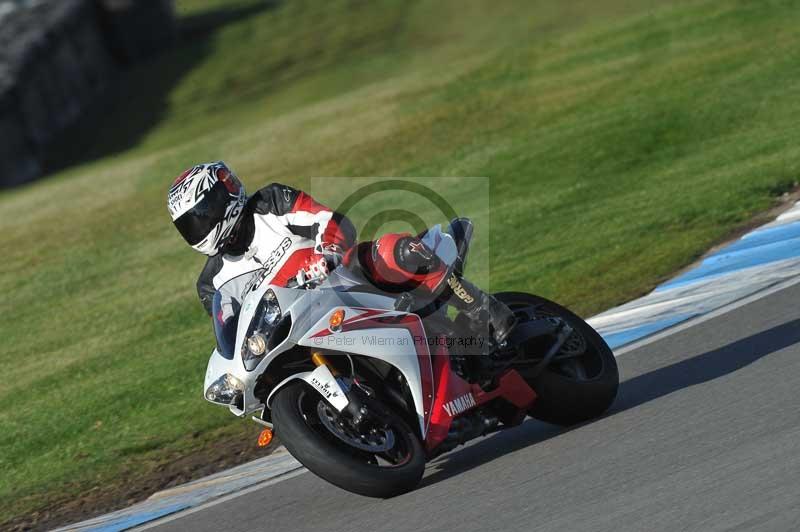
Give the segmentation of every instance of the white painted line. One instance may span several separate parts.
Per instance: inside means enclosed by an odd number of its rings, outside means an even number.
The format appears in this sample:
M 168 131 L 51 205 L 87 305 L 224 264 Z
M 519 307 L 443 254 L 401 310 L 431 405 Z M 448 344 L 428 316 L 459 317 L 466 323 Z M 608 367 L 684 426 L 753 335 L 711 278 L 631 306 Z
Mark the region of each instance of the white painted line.
M 656 290 L 645 296 L 592 317 L 587 320 L 602 336 L 626 331 L 642 325 L 663 320 L 678 314 L 703 314 L 780 283 L 800 276 L 800 258 L 790 258 L 717 276 L 690 284 L 662 290 Z
M 783 290 L 800 283 L 800 277 L 785 281 L 733 302 L 708 313 L 688 320 L 679 324 L 615 350 L 614 355 L 618 357 L 632 351 L 663 339 L 677 333 L 735 310 L 770 295 Z
M 229 501 L 238 497 L 270 486 L 295 477 L 307 472 L 307 468 L 302 467 L 261 483 L 239 490 L 228 495 L 211 500 L 195 507 L 180 511 L 170 515 L 147 523 L 131 529 L 135 531 L 146 530 L 187 516 L 206 509 Z

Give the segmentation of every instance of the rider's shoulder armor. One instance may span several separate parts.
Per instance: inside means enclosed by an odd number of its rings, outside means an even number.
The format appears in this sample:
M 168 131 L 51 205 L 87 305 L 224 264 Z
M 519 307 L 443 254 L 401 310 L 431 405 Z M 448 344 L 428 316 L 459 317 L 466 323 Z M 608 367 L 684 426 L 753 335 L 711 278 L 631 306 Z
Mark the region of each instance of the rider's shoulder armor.
M 290 213 L 300 193 L 296 188 L 277 183 L 273 183 L 256 192 L 247 202 L 252 205 L 254 213 L 262 215 L 271 214 L 279 216 Z

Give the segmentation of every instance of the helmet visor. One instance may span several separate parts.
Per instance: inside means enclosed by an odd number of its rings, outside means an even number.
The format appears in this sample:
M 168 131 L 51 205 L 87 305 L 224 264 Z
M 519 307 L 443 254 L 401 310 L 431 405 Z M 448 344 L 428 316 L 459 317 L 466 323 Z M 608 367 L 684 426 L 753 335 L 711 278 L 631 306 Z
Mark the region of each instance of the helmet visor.
M 204 195 L 201 201 L 174 221 L 175 226 L 189 245 L 195 245 L 201 242 L 210 234 L 214 227 L 223 220 L 232 198 L 223 183 L 217 182 Z

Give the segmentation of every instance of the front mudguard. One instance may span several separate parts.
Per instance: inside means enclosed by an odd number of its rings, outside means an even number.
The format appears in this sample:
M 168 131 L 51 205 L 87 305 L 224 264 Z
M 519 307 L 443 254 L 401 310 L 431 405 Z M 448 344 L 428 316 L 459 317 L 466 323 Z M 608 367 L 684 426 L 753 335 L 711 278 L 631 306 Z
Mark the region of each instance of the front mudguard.
M 314 371 L 297 373 L 290 376 L 279 383 L 270 393 L 265 403 L 268 409 L 270 408 L 272 400 L 276 393 L 283 388 L 290 382 L 297 380 L 302 380 L 307 383 L 323 397 L 332 407 L 341 412 L 347 407 L 350 402 L 344 389 L 328 367 L 324 365 L 320 365 Z

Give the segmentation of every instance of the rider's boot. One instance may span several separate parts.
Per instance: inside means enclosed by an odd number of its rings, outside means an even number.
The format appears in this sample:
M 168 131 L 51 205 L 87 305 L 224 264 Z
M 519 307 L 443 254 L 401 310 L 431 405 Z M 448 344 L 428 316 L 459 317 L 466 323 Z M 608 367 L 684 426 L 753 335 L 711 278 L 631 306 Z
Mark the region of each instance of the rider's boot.
M 487 325 L 491 325 L 492 335 L 497 344 L 502 344 L 508 336 L 517 321 L 511 310 L 503 303 L 491 295 L 484 292 L 470 282 L 452 273 L 446 281 L 452 293 L 449 302 L 471 320 L 476 330 L 485 330 Z

